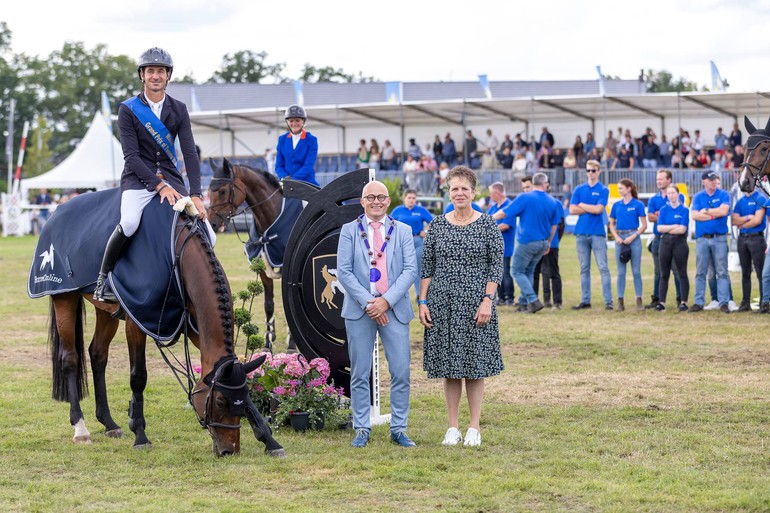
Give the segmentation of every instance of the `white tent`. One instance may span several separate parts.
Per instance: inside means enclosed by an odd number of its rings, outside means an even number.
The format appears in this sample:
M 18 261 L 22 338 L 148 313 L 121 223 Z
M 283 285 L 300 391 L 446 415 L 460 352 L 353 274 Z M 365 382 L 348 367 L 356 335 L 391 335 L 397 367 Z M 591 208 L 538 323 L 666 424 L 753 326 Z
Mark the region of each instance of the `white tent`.
M 27 197 L 29 189 L 50 188 L 94 188 L 98 190 L 117 186 L 124 166 L 122 149 L 120 143 L 112 133 L 105 119 L 99 111 L 94 116 L 88 130 L 83 138 L 71 154 L 55 168 L 41 175 L 21 181 L 22 197 Z

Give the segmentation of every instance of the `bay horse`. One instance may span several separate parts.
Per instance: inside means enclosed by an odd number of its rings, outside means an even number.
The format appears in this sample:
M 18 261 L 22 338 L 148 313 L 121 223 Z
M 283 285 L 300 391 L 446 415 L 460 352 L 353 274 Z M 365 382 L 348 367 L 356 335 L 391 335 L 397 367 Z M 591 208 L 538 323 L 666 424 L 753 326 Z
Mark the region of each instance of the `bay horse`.
M 751 193 L 758 186 L 766 196 L 770 196 L 770 188 L 767 181 L 762 179 L 770 174 L 770 169 L 767 167 L 770 162 L 770 118 L 763 129 L 757 129 L 751 122 L 747 116 L 744 116 L 744 123 L 749 135 L 746 141 L 744 162 L 740 166 L 742 169 L 739 180 L 740 189 L 744 192 Z
M 284 449 L 272 436 L 270 428 L 257 410 L 248 393 L 246 374 L 255 370 L 261 363 L 258 359 L 242 365 L 233 352 L 232 342 L 233 328 L 232 299 L 227 279 L 207 239 L 201 232 L 203 224 L 188 219 L 186 223 L 177 223 L 175 244 L 177 268 L 185 294 L 185 302 L 198 331 L 198 335 L 191 334 L 191 341 L 200 349 L 202 377 L 188 393 L 201 426 L 207 430 L 213 441 L 213 451 L 218 457 L 240 452 L 240 416 L 246 416 L 257 439 L 265 444 L 266 451 L 270 456 L 284 457 Z M 53 398 L 70 403 L 70 422 L 75 427 L 74 443 L 91 443 L 91 436 L 85 425 L 80 401 L 87 390 L 84 344 L 85 299 L 95 307 L 96 319 L 93 337 L 88 349 L 92 368 L 97 419 L 105 426 L 107 437 L 123 437 L 123 431 L 112 418 L 107 398 L 105 374 L 110 344 L 119 327 L 119 320 L 113 317 L 120 305 L 95 301 L 90 293 L 73 291 L 51 296 L 49 341 L 51 349 L 53 372 Z M 134 448 L 152 447 L 145 433 L 146 424 L 143 411 L 144 391 L 147 381 L 145 353 L 146 334 L 126 315 L 125 327 L 130 361 L 130 383 L 132 395 L 129 405 L 129 427 L 135 433 Z
M 264 234 L 280 215 L 283 202 L 283 188 L 277 177 L 265 171 L 254 169 L 244 165 L 232 164 L 225 158 L 220 169 L 212 164 L 214 176 L 209 187 L 210 204 L 209 209 L 209 220 L 214 231 L 222 231 L 233 218 L 241 213 L 239 206 L 244 203 L 251 212 L 259 232 Z M 268 263 L 265 271 L 259 274 L 264 287 L 264 306 L 266 318 L 265 350 L 272 352 L 272 348 L 276 338 L 274 290 L 274 280 L 280 279 L 280 274 L 275 273 Z M 296 352 L 296 348 L 289 334 L 288 352 Z

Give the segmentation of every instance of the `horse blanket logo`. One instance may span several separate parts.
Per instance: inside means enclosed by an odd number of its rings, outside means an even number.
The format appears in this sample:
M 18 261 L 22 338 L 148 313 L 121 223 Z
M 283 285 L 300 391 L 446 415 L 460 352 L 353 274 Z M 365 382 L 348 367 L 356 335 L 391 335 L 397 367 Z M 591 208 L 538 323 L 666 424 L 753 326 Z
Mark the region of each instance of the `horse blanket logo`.
M 42 261 L 39 270 L 43 270 L 48 263 L 51 267 L 52 272 L 53 271 L 54 261 L 54 246 L 55 245 L 51 244 L 49 250 L 45 251 L 38 256 L 42 258 Z

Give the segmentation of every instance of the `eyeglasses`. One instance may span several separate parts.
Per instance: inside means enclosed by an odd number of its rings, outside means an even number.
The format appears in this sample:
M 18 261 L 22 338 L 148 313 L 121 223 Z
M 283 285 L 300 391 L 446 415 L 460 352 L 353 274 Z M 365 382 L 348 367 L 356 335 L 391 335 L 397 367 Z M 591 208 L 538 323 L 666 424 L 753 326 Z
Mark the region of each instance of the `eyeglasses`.
M 599 169 L 588 168 L 585 170 L 589 173 L 598 173 L 599 171 Z
M 369 194 L 371 195 L 364 196 L 363 199 L 366 199 L 369 203 L 373 203 L 376 200 L 380 202 L 384 202 L 387 199 L 389 199 L 389 196 L 383 194 L 377 195 Z

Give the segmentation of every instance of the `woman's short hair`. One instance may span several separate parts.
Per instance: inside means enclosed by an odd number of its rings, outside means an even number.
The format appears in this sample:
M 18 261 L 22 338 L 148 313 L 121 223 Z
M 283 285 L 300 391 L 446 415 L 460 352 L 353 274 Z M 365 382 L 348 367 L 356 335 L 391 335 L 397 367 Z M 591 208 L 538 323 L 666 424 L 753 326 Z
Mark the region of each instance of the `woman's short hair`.
M 452 179 L 457 178 L 463 178 L 467 180 L 470 184 L 472 189 L 476 190 L 475 189 L 477 183 L 477 179 L 476 175 L 473 170 L 465 166 L 459 165 L 451 169 L 448 173 L 446 177 L 446 182 L 449 183 Z

